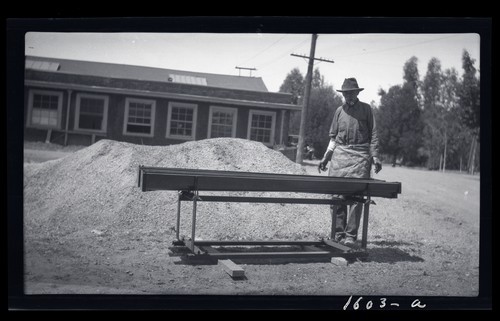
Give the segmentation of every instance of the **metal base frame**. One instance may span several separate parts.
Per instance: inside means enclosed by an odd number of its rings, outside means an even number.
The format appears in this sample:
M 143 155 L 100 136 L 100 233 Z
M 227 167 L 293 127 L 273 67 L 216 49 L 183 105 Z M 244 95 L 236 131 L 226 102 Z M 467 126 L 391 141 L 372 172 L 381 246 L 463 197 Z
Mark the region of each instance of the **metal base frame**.
M 171 256 L 182 256 L 193 259 L 194 258 L 207 261 L 214 260 L 229 259 L 233 260 L 254 259 L 327 259 L 334 257 L 354 258 L 366 256 L 367 252 L 362 249 L 356 249 L 345 246 L 331 240 L 309 241 L 244 241 L 240 242 L 234 241 L 229 242 L 219 241 L 195 241 L 187 240 L 174 242 L 174 247 L 169 248 L 172 251 Z M 279 249 L 281 247 L 295 247 L 294 250 Z
M 211 259 L 235 259 L 258 258 L 310 258 L 353 257 L 366 256 L 368 221 L 370 204 L 374 204 L 370 197 L 362 198 L 357 197 L 321 199 L 305 198 L 246 197 L 228 196 L 216 196 L 212 195 L 200 196 L 198 191 L 179 191 L 178 198 L 176 229 L 176 239 L 173 243 L 175 252 L 180 253 L 184 256 Z M 363 206 L 363 220 L 361 248 L 352 248 L 334 241 L 335 237 L 335 220 L 332 219 L 331 239 L 315 241 L 282 241 L 276 240 L 254 241 L 195 241 L 196 227 L 197 201 L 222 202 L 276 203 L 301 204 L 336 205 L 351 205 L 361 202 Z M 187 240 L 180 239 L 181 201 L 191 201 L 193 205 L 191 238 Z M 300 248 L 293 251 L 276 251 L 276 247 L 293 246 Z M 248 247 L 243 251 L 234 251 L 235 247 Z M 252 247 L 257 249 L 262 251 L 252 251 Z M 261 250 L 267 248 L 265 252 Z

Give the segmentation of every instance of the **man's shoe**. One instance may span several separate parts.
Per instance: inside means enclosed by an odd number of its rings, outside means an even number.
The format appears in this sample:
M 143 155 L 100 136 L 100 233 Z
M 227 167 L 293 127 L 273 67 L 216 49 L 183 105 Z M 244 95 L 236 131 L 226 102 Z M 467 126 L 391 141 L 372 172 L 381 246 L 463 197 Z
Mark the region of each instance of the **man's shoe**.
M 345 245 L 354 245 L 356 240 L 353 237 L 347 236 L 344 242 Z
M 337 234 L 334 239 L 336 243 L 337 242 L 339 243 L 343 242 L 344 238 L 344 237 L 343 235 L 339 235 Z

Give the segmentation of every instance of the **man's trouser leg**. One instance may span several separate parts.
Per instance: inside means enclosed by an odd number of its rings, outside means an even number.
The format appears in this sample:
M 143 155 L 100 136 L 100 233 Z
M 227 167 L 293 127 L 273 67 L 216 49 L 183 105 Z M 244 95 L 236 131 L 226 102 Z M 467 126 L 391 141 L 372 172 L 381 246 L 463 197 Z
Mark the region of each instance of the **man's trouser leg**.
M 345 237 L 345 233 L 347 218 L 347 205 L 331 205 L 332 227 L 335 226 L 335 237 L 336 239 Z M 337 198 L 344 198 L 343 196 L 335 195 L 332 197 Z
M 349 210 L 349 214 L 347 218 L 347 225 L 345 231 L 346 236 L 349 236 L 355 238 L 353 239 L 357 239 L 357 236 L 360 223 L 363 206 L 363 204 L 361 203 L 357 203 L 352 205 L 351 205 Z

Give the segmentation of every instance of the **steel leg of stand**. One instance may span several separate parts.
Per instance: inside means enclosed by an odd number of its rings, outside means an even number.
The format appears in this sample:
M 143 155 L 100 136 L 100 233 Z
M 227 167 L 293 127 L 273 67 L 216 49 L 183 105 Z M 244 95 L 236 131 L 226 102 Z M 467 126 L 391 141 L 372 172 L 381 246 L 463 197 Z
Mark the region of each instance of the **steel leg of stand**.
M 195 234 L 196 216 L 197 203 L 198 195 L 198 191 L 196 191 L 193 200 L 193 209 L 192 222 L 191 245 L 191 249 L 194 253 Z
M 181 192 L 179 192 L 178 195 L 178 200 L 177 213 L 176 230 L 176 238 L 179 242 L 180 240 L 180 220 L 181 202 Z
M 369 213 L 370 201 L 371 201 L 369 196 L 368 195 L 366 202 L 365 202 L 363 207 L 364 211 L 363 218 L 363 225 L 362 236 L 361 247 L 364 249 L 366 249 L 367 245 L 367 239 L 368 225 Z
M 332 222 L 331 223 L 331 240 L 335 240 L 336 230 L 336 205 L 332 205 L 330 206 L 331 218 Z

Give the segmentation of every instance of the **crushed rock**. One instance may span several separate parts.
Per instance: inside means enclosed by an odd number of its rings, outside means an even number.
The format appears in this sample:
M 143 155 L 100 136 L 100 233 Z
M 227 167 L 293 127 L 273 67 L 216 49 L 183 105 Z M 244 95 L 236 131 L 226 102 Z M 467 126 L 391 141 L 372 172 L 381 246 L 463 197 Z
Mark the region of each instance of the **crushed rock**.
M 79 150 L 63 158 L 42 163 L 24 164 L 24 221 L 26 238 L 59 238 L 65 236 L 76 238 L 96 238 L 96 231 L 105 231 L 110 238 L 129 233 L 156 236 L 160 235 L 173 239 L 177 208 L 177 191 L 142 192 L 137 185 L 138 165 L 161 167 L 307 175 L 305 169 L 290 160 L 278 151 L 273 150 L 258 142 L 243 139 L 227 138 L 216 138 L 165 146 L 147 146 L 109 140 L 101 140 L 90 146 Z M 328 207 L 315 205 L 200 202 L 197 208 L 197 237 L 204 239 L 299 239 L 328 237 L 330 222 Z M 190 202 L 182 202 L 181 236 L 190 237 L 192 207 Z M 323 197 L 316 195 L 301 195 L 293 193 L 257 193 L 237 192 L 238 195 L 290 197 Z

